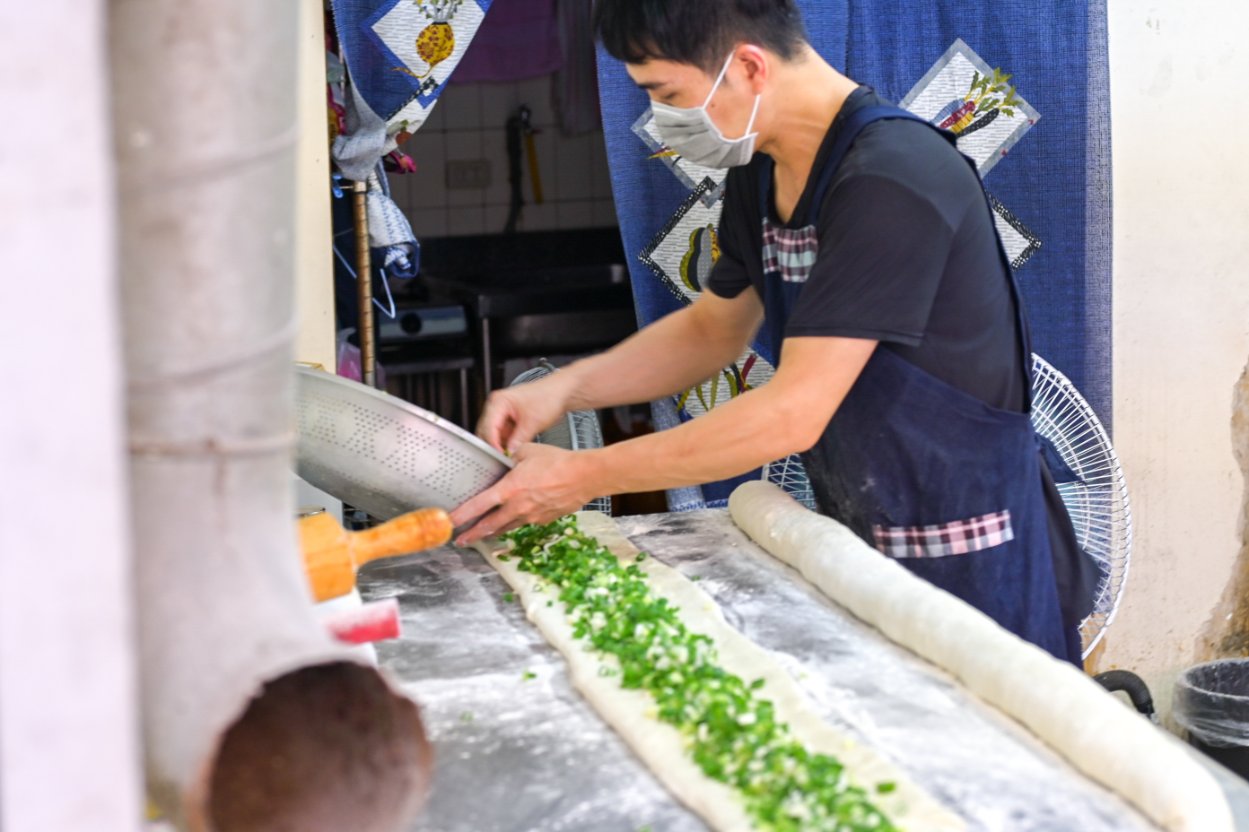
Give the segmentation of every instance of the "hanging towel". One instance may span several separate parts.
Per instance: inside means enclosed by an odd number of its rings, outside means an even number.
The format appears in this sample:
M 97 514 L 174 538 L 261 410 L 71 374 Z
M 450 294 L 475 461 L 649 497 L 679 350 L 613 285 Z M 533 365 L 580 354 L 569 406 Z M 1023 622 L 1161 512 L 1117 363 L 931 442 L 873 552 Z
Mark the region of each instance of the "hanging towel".
M 551 74 L 563 65 L 563 57 L 560 47 L 555 0 L 508 0 L 494 6 L 477 33 L 476 38 L 456 70 L 452 79 L 454 83 L 516 81 Z
M 414 278 L 419 270 L 419 247 L 407 218 L 391 197 L 388 179 L 380 163 L 368 180 L 368 188 L 366 196 L 366 211 L 368 220 L 370 248 L 380 250 L 382 267 L 390 277 L 405 279 Z
M 380 158 L 396 148 L 398 135 L 415 132 L 426 120 L 454 70 L 461 61 L 491 7 L 492 0 L 331 0 L 337 34 L 349 76 L 345 97 L 346 131 L 334 140 L 333 158 L 348 180 L 365 180 Z
M 602 125 L 599 99 L 591 4 L 582 0 L 557 0 L 558 8 L 560 46 L 563 54 L 563 65 L 556 76 L 555 87 L 555 103 L 561 129 L 567 135 L 577 135 L 601 130 Z

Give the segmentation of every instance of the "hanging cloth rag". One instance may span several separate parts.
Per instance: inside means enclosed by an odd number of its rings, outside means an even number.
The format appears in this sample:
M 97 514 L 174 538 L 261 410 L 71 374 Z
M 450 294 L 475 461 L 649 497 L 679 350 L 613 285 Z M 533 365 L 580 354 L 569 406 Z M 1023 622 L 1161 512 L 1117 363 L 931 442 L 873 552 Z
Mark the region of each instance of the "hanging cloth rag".
M 388 177 L 379 163 L 367 181 L 366 208 L 369 228 L 370 248 L 380 251 L 382 267 L 388 276 L 398 279 L 410 279 L 417 275 L 420 265 L 419 246 L 407 217 L 390 196 Z
M 331 0 L 337 35 L 349 77 L 345 99 L 346 131 L 334 139 L 333 158 L 346 177 L 354 181 L 365 180 L 379 160 L 396 149 L 400 135 L 413 133 L 424 123 L 482 24 L 493 0 Z
M 454 75 L 454 83 L 517 81 L 551 74 L 563 65 L 555 0 L 508 0 L 495 6 L 478 31 L 472 46 L 466 53 Z
M 597 72 L 597 64 L 591 4 L 582 0 L 557 0 L 560 47 L 563 53 L 563 65 L 555 78 L 555 103 L 561 129 L 566 135 L 578 135 L 602 130 Z

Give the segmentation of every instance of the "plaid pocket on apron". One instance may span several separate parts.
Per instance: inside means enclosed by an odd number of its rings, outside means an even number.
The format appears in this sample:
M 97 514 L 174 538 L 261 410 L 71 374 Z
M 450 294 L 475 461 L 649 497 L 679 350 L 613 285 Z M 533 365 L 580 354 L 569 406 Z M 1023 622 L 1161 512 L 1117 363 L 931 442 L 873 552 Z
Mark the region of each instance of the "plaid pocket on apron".
M 764 274 L 779 273 L 785 282 L 806 283 L 818 256 L 818 239 L 816 226 L 810 225 L 796 230 L 777 226 L 766 217 L 763 219 L 762 252 Z
M 876 548 L 887 556 L 895 558 L 935 558 L 967 554 L 986 549 L 1015 540 L 1009 510 L 958 521 L 936 525 L 913 527 L 889 527 L 878 525 L 872 526 Z

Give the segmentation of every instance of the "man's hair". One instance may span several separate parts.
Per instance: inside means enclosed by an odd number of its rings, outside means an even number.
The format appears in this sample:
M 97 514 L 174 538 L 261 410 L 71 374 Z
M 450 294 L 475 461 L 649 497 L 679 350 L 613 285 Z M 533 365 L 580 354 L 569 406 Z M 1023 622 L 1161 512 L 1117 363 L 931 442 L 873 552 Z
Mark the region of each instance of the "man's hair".
M 665 59 L 697 66 L 708 72 L 717 72 L 735 45 L 746 42 L 769 49 L 785 60 L 793 59 L 806 41 L 805 28 L 794 0 L 596 0 L 594 12 L 594 26 L 597 37 L 610 55 L 628 63 L 642 63 L 650 59 Z

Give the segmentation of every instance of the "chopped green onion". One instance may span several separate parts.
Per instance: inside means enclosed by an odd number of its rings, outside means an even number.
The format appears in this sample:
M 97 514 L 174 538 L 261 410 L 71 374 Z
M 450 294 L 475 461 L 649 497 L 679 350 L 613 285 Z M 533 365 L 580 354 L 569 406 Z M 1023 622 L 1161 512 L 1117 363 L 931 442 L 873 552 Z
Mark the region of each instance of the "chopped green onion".
M 576 638 L 601 655 L 614 657 L 617 662 L 599 667 L 600 676 L 619 676 L 621 688 L 645 690 L 655 702 L 657 719 L 673 726 L 684 736 L 687 753 L 704 774 L 737 790 L 756 828 L 773 832 L 832 830 L 839 832 L 897 832 L 897 828 L 870 800 L 865 790 L 850 783 L 840 762 L 828 755 L 813 753 L 793 737 L 788 725 L 776 719 L 773 703 L 756 693 L 765 685 L 762 677 L 749 683 L 721 668 L 711 637 L 688 630 L 675 606 L 649 589 L 646 574 L 635 564 L 647 558 L 643 552 L 627 567 L 596 539 L 579 531 L 574 518 L 567 517 L 543 526 L 527 526 L 506 535 L 519 570 L 536 575 L 555 589 Z M 877 794 L 889 794 L 896 785 L 884 782 L 876 787 Z

